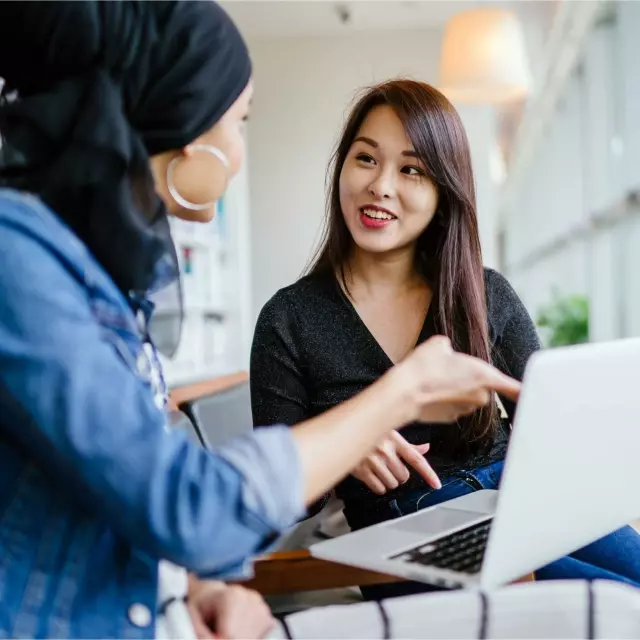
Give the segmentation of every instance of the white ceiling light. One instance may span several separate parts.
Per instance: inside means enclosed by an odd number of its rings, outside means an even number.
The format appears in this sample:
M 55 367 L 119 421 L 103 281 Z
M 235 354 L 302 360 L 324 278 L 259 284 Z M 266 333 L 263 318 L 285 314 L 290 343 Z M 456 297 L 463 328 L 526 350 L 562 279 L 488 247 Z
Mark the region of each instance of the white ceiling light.
M 440 70 L 440 89 L 453 101 L 479 103 L 498 103 L 521 99 L 529 93 L 532 82 L 521 24 L 512 12 L 499 9 L 483 8 L 458 13 L 447 23 L 441 55 Z

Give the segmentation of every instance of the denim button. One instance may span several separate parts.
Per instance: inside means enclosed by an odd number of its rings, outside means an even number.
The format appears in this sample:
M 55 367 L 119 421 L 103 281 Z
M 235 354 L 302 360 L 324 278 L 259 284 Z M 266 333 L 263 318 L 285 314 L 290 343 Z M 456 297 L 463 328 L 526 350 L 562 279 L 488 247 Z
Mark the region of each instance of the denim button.
M 143 348 L 138 353 L 136 360 L 136 368 L 137 372 L 143 379 L 148 380 L 150 375 L 150 371 L 151 367 L 148 356 Z
M 146 316 L 143 310 L 139 309 L 136 314 L 136 319 L 138 327 L 142 334 L 146 334 L 147 330 L 147 321 Z
M 145 604 L 135 603 L 130 606 L 128 610 L 128 618 L 133 625 L 140 628 L 146 628 L 152 623 L 152 615 L 150 610 Z

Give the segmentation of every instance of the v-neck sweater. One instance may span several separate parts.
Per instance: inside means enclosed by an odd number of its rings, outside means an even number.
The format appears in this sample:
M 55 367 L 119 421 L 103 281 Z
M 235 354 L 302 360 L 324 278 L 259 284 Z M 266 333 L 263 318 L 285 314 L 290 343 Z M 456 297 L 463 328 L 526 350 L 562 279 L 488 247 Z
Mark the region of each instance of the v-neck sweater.
M 290 286 L 278 291 L 264 307 L 259 316 L 252 346 L 250 376 L 254 426 L 276 424 L 293 425 L 323 412 L 350 398 L 380 378 L 393 364 L 364 323 L 332 274 L 323 273 L 306 276 Z M 495 270 L 485 269 L 489 330 L 494 365 L 512 377 L 521 380 L 528 359 L 540 346 L 536 329 L 522 302 L 506 279 Z M 437 425 L 415 422 L 401 429 L 401 434 L 412 444 L 431 443 L 427 459 L 442 479 L 455 473 L 501 460 L 505 457 L 510 422 L 514 419 L 515 405 L 502 398 L 509 418 L 496 427 L 492 445 L 471 454 L 461 454 L 456 425 Z M 352 500 L 381 499 L 353 476 L 348 476 L 336 489 L 337 495 L 347 503 Z M 436 333 L 435 312 L 437 302 L 433 299 L 417 343 L 421 343 Z M 411 470 L 411 480 L 385 495 L 384 500 L 425 486 L 424 480 Z

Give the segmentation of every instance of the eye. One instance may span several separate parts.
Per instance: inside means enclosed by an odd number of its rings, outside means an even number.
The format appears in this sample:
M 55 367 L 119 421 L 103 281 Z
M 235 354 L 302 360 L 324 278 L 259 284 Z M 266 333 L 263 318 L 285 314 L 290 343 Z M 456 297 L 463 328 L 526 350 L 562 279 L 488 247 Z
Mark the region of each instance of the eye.
M 356 160 L 367 164 L 375 164 L 375 161 L 371 155 L 364 153 L 360 153 L 356 155 Z
M 403 167 L 402 172 L 406 174 L 406 175 L 415 176 L 419 176 L 423 177 L 425 176 L 425 172 L 420 168 L 416 166 L 407 166 Z

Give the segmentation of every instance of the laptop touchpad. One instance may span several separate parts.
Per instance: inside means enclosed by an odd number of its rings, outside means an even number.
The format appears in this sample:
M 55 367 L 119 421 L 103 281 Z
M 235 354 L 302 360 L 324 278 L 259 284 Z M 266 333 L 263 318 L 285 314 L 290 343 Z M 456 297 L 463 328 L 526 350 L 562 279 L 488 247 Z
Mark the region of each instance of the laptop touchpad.
M 452 509 L 444 507 L 438 507 L 412 517 L 402 519 L 389 525 L 394 529 L 412 533 L 418 533 L 426 536 L 435 535 L 448 532 L 448 530 L 462 526 L 466 524 L 470 525 L 483 519 L 483 516 L 475 512 Z

